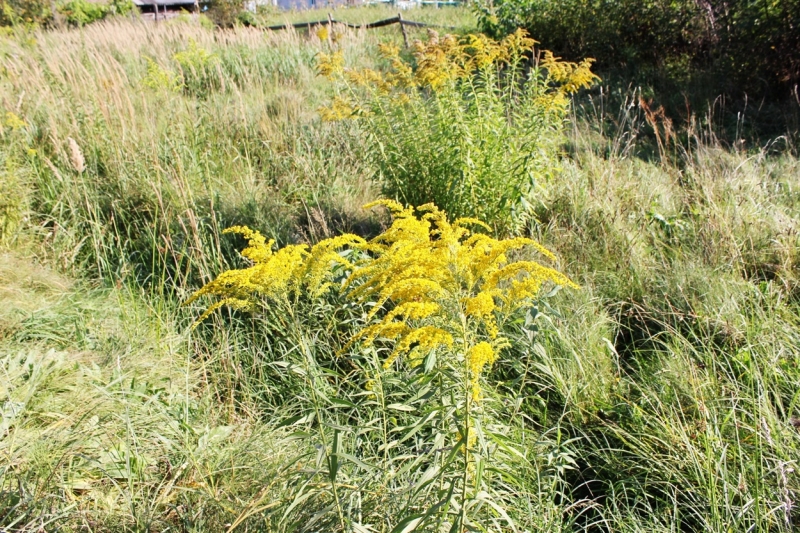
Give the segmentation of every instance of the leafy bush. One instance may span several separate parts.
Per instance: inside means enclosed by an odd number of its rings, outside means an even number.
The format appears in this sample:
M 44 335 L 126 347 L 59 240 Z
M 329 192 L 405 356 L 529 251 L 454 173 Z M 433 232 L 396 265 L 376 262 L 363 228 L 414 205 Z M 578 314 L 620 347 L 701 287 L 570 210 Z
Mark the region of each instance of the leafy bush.
M 178 64 L 184 90 L 196 96 L 204 96 L 219 86 L 220 77 L 216 71 L 219 59 L 216 55 L 201 47 L 194 40 L 190 40 L 189 45 L 186 49 L 175 54 L 173 58 Z
M 147 62 L 147 74 L 142 81 L 143 85 L 151 89 L 158 91 L 176 92 L 180 91 L 183 86 L 180 80 L 179 75 L 159 64 L 151 58 L 145 58 Z
M 86 0 L 69 0 L 58 7 L 59 11 L 70 25 L 81 26 L 103 19 L 106 15 L 108 11 L 107 5 L 89 2 Z
M 205 318 L 223 305 L 284 317 L 278 329 L 295 336 L 295 345 L 302 348 L 284 362 L 307 379 L 302 397 L 311 401 L 295 420 L 308 427 L 305 435 L 318 451 L 318 469 L 302 473 L 295 498 L 329 504 L 329 511 L 316 517 L 322 530 L 351 530 L 353 522 L 369 525 L 380 523 L 399 530 L 464 531 L 499 527 L 515 530 L 512 512 L 519 496 L 514 489 L 512 462 L 524 463 L 525 452 L 507 439 L 510 421 L 500 418 L 490 394 L 485 391 L 486 372 L 511 341 L 501 331 L 534 304 L 543 285 L 575 286 L 566 276 L 535 261 L 509 261 L 508 253 L 530 247 L 552 260 L 553 255 L 529 238 L 498 240 L 466 227 L 489 228 L 477 219 L 463 219 L 449 224 L 445 213 L 430 204 L 417 209 L 382 200 L 395 216 L 391 227 L 371 241 L 347 234 L 323 240 L 314 246 L 290 245 L 274 252 L 262 234 L 240 226 L 227 230 L 244 235 L 250 245 L 241 253 L 253 266 L 226 272 L 197 292 L 190 301 L 208 294 L 218 299 L 200 318 Z M 339 360 L 351 369 L 344 376 L 333 369 L 323 370 L 308 349 L 307 331 L 295 326 L 303 301 L 322 299 L 329 291 L 344 298 L 337 305 L 344 309 L 355 306 L 364 314 L 362 326 L 339 351 Z M 358 499 L 358 515 L 354 517 L 352 503 Z
M 133 11 L 136 7 L 131 0 L 113 0 L 107 4 L 94 3 L 87 0 L 69 0 L 59 5 L 58 10 L 65 18 L 68 24 L 75 26 L 81 26 L 104 19 L 109 15 L 127 15 Z
M 188 47 L 174 54 L 173 59 L 177 64 L 177 72 L 161 65 L 151 58 L 146 58 L 147 64 L 147 74 L 142 81 L 143 85 L 157 91 L 178 92 L 182 91 L 195 97 L 204 98 L 221 86 L 220 73 L 217 69 L 220 61 L 218 56 L 199 46 L 196 41 L 190 39 Z
M 20 24 L 45 24 L 51 21 L 52 16 L 50 0 L 0 0 L 0 26 L 6 26 Z
M 245 12 L 243 0 L 211 0 L 207 14 L 216 25 L 227 28 L 236 25 Z
M 716 1 L 706 3 L 712 43 L 711 55 L 724 69 L 750 85 L 767 83 L 769 87 L 794 87 L 800 80 L 800 56 L 797 52 L 800 48 L 800 3 L 782 0 L 766 0 L 759 2 L 740 0 L 726 2 Z
M 377 178 L 387 196 L 412 205 L 433 202 L 454 217 L 477 216 L 504 232 L 520 220 L 536 184 L 547 181 L 557 170 L 557 149 L 569 104 L 568 95 L 591 84 L 595 78 L 590 69 L 591 59 L 578 64 L 561 62 L 547 51 L 531 71 L 526 68 L 534 41 L 519 31 L 498 42 L 480 35 L 432 37 L 428 42 L 416 42 L 413 47 L 414 63 L 402 58 L 397 47 L 385 45 L 380 49 L 389 66 L 387 72 L 345 69 L 341 54 L 320 54 L 319 72 L 335 81 L 337 94 L 331 106 L 320 110 L 324 119 L 356 118 L 366 130 L 368 147 Z
M 125 16 L 129 15 L 138 11 L 136 7 L 132 0 L 112 0 L 109 4 L 109 14 Z
M 597 57 L 601 69 L 624 67 L 651 79 L 654 72 L 680 82 L 698 69 L 711 70 L 726 77 L 728 90 L 764 90 L 791 87 L 800 80 L 800 61 L 796 52 L 800 47 L 800 3 L 777 0 L 754 2 L 746 0 L 546 0 L 496 0 L 477 4 L 481 27 L 491 35 L 502 36 L 523 27 L 557 53 L 570 57 Z

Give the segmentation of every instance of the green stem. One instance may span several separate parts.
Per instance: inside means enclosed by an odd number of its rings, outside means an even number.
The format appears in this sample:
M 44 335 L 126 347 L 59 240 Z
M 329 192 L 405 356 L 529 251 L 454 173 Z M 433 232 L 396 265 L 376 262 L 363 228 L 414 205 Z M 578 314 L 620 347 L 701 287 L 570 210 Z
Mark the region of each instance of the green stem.
M 465 531 L 466 513 L 467 490 L 469 479 L 469 465 L 470 461 L 469 446 L 471 419 L 471 407 L 472 397 L 470 383 L 469 355 L 466 316 L 462 311 L 461 316 L 464 353 L 464 375 L 465 379 L 463 379 L 465 398 L 465 405 L 464 428 L 463 434 L 464 438 L 464 458 L 463 481 L 461 502 L 460 525 L 461 532 Z
M 331 456 L 328 452 L 328 444 L 323 425 L 320 410 L 319 399 L 316 393 L 316 384 L 314 379 L 311 374 L 310 361 L 311 355 L 304 338 L 297 323 L 293 310 L 293 306 L 287 305 L 288 311 L 294 325 L 295 334 L 303 351 L 303 358 L 305 374 L 305 379 L 307 380 L 312 396 L 314 411 L 318 429 L 319 436 L 325 452 L 325 457 L 330 473 L 331 461 Z M 329 476 L 333 495 L 340 524 L 342 531 L 347 531 L 346 523 L 341 505 L 335 480 L 333 476 Z

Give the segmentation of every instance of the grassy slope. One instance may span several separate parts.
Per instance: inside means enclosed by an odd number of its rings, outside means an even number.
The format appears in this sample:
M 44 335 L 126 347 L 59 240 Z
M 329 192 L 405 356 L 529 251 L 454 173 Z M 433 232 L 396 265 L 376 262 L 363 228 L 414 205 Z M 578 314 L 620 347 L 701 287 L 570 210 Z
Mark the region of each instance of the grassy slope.
M 289 32 L 268 36 L 247 29 L 218 34 L 180 23 L 152 26 L 113 22 L 76 31 L 18 36 L 2 40 L 0 107 L 24 120 L 22 128 L 4 116 L 0 182 L 3 252 L 0 258 L 0 407 L 0 524 L 9 529 L 173 530 L 216 531 L 249 515 L 250 529 L 279 530 L 287 525 L 264 511 L 287 508 L 293 497 L 290 476 L 280 470 L 296 453 L 277 423 L 285 413 L 278 367 L 254 363 L 266 356 L 239 328 L 189 331 L 193 311 L 177 307 L 190 290 L 235 260 L 234 243 L 218 237 L 218 228 L 246 222 L 281 240 L 312 240 L 348 227 L 368 234 L 378 223 L 357 207 L 377 194 L 368 180 L 353 127 L 318 123 L 314 109 L 325 100 L 325 86 L 313 74 L 313 56 L 328 44 Z M 541 349 L 521 343 L 495 370 L 522 403 L 535 443 L 534 471 L 518 513 L 527 528 L 557 531 L 604 525 L 613 531 L 669 531 L 788 530 L 799 521 L 791 506 L 800 488 L 795 471 L 800 435 L 791 422 L 800 415 L 798 355 L 798 228 L 800 163 L 790 155 L 732 152 L 697 139 L 651 163 L 636 156 L 647 150 L 641 117 L 631 116 L 617 136 L 599 134 L 597 122 L 576 122 L 562 176 L 544 192 L 533 233 L 560 253 L 567 271 L 585 288 L 550 300 L 562 316 L 542 328 Z M 145 57 L 173 73 L 179 70 L 173 54 L 193 47 L 212 51 L 218 59 L 185 67 L 186 87 L 178 92 L 144 82 L 157 78 Z M 378 38 L 400 39 L 397 31 L 339 36 L 349 63 L 373 64 L 372 45 Z M 537 369 L 522 382 L 512 380 L 518 361 Z

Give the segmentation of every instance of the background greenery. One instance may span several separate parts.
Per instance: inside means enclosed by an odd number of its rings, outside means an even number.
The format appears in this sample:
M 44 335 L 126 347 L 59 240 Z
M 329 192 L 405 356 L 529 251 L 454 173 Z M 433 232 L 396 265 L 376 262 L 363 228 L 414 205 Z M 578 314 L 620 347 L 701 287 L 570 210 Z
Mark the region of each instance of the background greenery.
M 49 26 L 63 21 L 72 26 L 80 26 L 101 20 L 109 16 L 119 15 L 121 16 L 130 15 L 138 10 L 132 0 L 110 0 L 102 2 L 95 2 L 88 0 L 1 0 L 0 5 L 0 26 L 27 25 L 37 26 L 38 25 Z M 56 9 L 56 17 L 53 16 L 53 9 Z
M 305 416 L 317 401 L 309 396 L 309 379 L 325 392 L 365 386 L 332 357 L 360 316 L 333 312 L 331 305 L 299 309 L 297 329 L 287 330 L 263 322 L 283 319 L 222 313 L 194 332 L 189 328 L 201 309 L 180 307 L 190 292 L 239 260 L 235 252 L 243 244 L 219 230 L 233 224 L 248 224 L 282 243 L 316 241 L 344 230 L 374 236 L 387 222 L 359 207 L 378 196 L 359 128 L 352 122 L 322 123 L 315 109 L 330 102 L 330 85 L 315 74 L 315 56 L 335 45 L 349 64 L 380 68 L 377 41 L 402 42 L 398 27 L 366 33 L 336 29 L 330 43 L 315 33 L 207 30 L 189 19 L 153 25 L 113 19 L 79 29 L 36 31 L 16 28 L 0 39 L 0 241 L 0 523 L 5 530 L 182 531 L 303 531 L 331 520 L 330 497 L 319 488 L 325 479 L 317 427 Z M 583 289 L 555 293 L 504 333 L 514 339 L 513 348 L 493 369 L 492 407 L 510 424 L 506 434 L 524 453 L 510 454 L 504 467 L 517 473 L 512 514 L 520 531 L 790 531 L 800 526 L 798 464 L 800 412 L 798 350 L 800 166 L 791 143 L 795 130 L 760 144 L 721 142 L 720 105 L 699 110 L 669 136 L 666 121 L 638 105 L 638 93 L 610 94 L 605 86 L 577 99 L 562 148 L 560 171 L 536 200 L 536 219 L 523 230 L 559 253 L 561 266 Z M 393 517 L 381 514 L 382 496 L 362 466 L 346 464 L 352 531 L 391 531 Z M 384 414 L 402 426 L 404 411 L 338 409 L 328 410 L 356 427 Z M 469 12 L 442 10 L 410 12 L 407 18 L 438 17 L 470 21 Z M 377 453 L 348 432 L 339 441 L 346 452 Z
M 601 75 L 623 88 L 630 84 L 643 86 L 649 97 L 666 106 L 671 118 L 684 120 L 722 95 L 733 101 L 728 105 L 740 112 L 755 101 L 760 108 L 766 103 L 772 118 L 761 117 L 760 128 L 768 130 L 768 136 L 780 135 L 786 126 L 780 111 L 770 108 L 769 103 L 780 100 L 797 100 L 797 85 L 800 80 L 800 63 L 796 52 L 800 47 L 800 3 L 788 0 L 753 1 L 749 0 L 497 0 L 478 3 L 480 28 L 492 35 L 505 35 L 523 26 L 546 48 L 571 60 L 594 57 Z

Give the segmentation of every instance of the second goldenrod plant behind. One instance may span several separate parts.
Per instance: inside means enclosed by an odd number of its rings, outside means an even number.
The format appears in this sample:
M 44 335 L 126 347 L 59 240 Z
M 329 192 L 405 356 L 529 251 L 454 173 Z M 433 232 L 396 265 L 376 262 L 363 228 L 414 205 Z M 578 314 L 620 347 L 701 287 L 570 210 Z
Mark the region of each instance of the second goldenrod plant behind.
M 319 110 L 323 120 L 357 119 L 366 133 L 368 153 L 386 196 L 413 206 L 433 202 L 453 217 L 476 216 L 502 232 L 514 228 L 527 218 L 536 186 L 542 186 L 558 172 L 558 151 L 572 93 L 592 85 L 597 78 L 590 70 L 590 58 L 579 63 L 564 62 L 545 51 L 539 61 L 532 61 L 534 41 L 521 30 L 498 42 L 481 35 L 456 36 L 431 34 L 427 41 L 416 41 L 412 48 L 413 60 L 391 44 L 381 45 L 380 50 L 387 67 L 383 70 L 347 68 L 341 52 L 318 55 L 318 72 L 334 82 L 335 95 L 330 105 Z
M 495 493 L 495 482 L 504 486 L 501 464 L 494 464 L 509 448 L 498 448 L 488 430 L 498 424 L 485 399 L 486 372 L 511 342 L 503 334 L 505 323 L 523 308 L 531 308 L 544 284 L 577 287 L 563 274 L 534 260 L 514 260 L 513 255 L 532 252 L 552 261 L 555 256 L 530 238 L 496 239 L 484 233 L 490 228 L 476 218 L 461 218 L 449 223 L 446 213 L 430 203 L 416 208 L 385 200 L 367 206 L 383 205 L 391 211 L 394 222 L 379 236 L 369 241 L 350 234 L 324 240 L 313 246 L 292 245 L 273 251 L 274 242 L 247 228 L 237 227 L 230 230 L 245 235 L 249 244 L 242 253 L 252 266 L 225 272 L 191 297 L 211 296 L 217 298 L 201 319 L 223 305 L 258 312 L 269 309 L 293 317 L 301 299 L 320 299 L 331 290 L 341 295 L 345 304 L 363 309 L 362 325 L 340 351 L 338 356 L 364 373 L 348 379 L 367 384 L 361 391 L 346 398 L 334 398 L 334 406 L 356 405 L 368 398 L 383 409 L 383 431 L 353 429 L 361 443 L 347 457 L 363 468 L 365 458 L 356 457 L 373 434 L 376 448 L 383 451 L 379 494 L 403 497 L 402 513 L 426 512 L 418 521 L 459 526 L 453 531 L 461 531 L 483 521 L 477 509 Z M 342 509 L 345 489 L 334 481 L 339 470 L 342 422 L 325 422 L 326 410 L 315 408 L 313 417 L 319 420 L 317 445 L 326 451 L 331 496 L 343 530 L 348 520 Z M 416 413 L 404 426 L 420 439 L 430 439 L 421 456 L 419 442 L 394 441 L 390 421 L 404 413 Z M 331 375 L 308 383 L 315 398 L 348 391 L 347 380 L 329 392 Z M 416 472 L 418 486 L 411 499 L 394 479 L 398 472 Z M 405 394 L 391 388 L 392 375 L 414 385 Z M 377 365 L 363 365 L 364 354 L 385 354 Z M 302 374 L 309 376 L 309 356 L 304 356 Z M 301 332 L 297 345 L 306 346 L 307 338 Z M 446 499 L 447 505 L 433 505 Z M 336 428 L 331 436 L 326 428 Z M 451 450 L 447 454 L 431 450 Z

